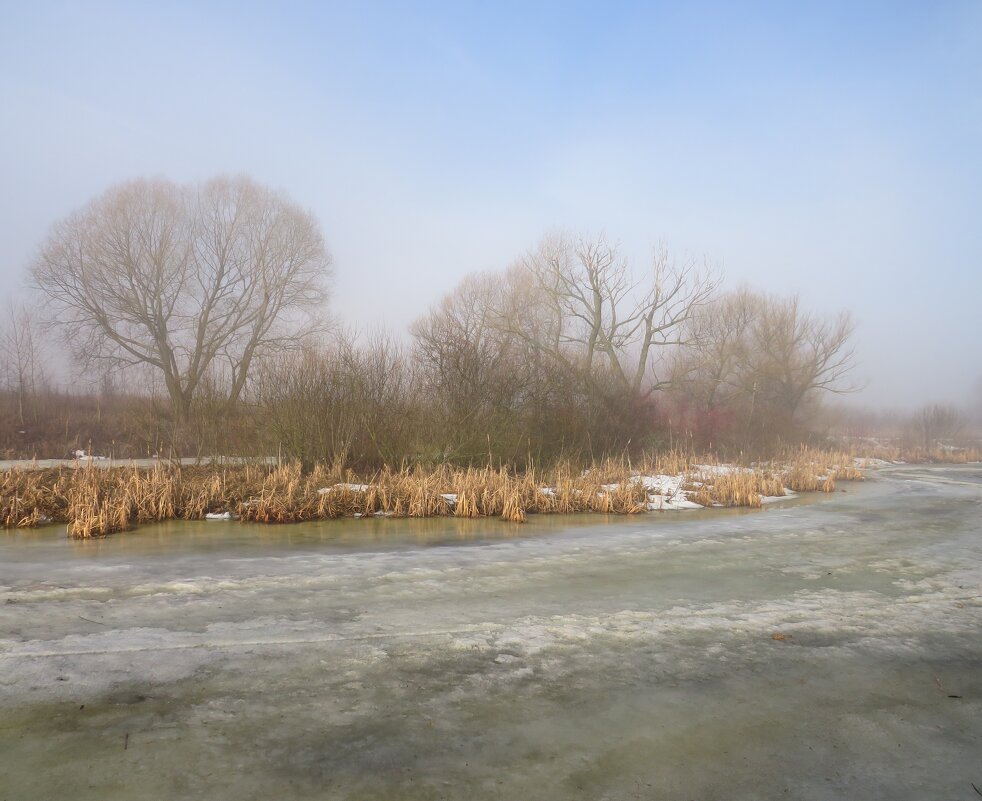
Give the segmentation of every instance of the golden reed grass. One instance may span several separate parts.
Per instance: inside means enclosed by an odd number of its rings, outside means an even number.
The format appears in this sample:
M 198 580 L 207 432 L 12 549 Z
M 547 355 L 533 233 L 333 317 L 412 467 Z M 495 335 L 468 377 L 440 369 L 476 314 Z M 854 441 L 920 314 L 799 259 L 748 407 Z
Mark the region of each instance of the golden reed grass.
M 787 455 L 781 474 L 785 486 L 796 492 L 810 492 L 815 491 L 834 492 L 836 480 L 861 480 L 863 476 L 862 470 L 855 465 L 854 458 L 845 452 L 826 451 L 810 448 L 802 448 Z
M 873 445 L 863 444 L 850 446 L 850 454 L 862 463 L 876 459 L 892 462 L 915 464 L 935 463 L 942 464 L 963 464 L 982 461 L 982 449 L 975 446 L 959 448 L 947 448 L 899 447 L 879 444 Z
M 731 470 L 681 452 L 655 454 L 641 460 L 607 459 L 583 471 L 568 462 L 544 471 L 532 465 L 522 473 L 502 467 L 460 468 L 450 466 L 386 468 L 363 480 L 339 464 L 318 466 L 304 474 L 299 464 L 182 467 L 162 464 L 149 468 L 91 466 L 48 470 L 17 469 L 0 472 L 0 520 L 5 528 L 36 526 L 48 522 L 66 523 L 71 538 L 100 537 L 151 521 L 203 519 L 208 513 L 228 513 L 250 522 L 283 523 L 367 516 L 419 517 L 450 516 L 465 518 L 495 517 L 514 522 L 524 521 L 529 514 L 572 514 L 576 513 L 633 514 L 647 511 L 652 498 L 639 477 L 653 475 L 682 476 L 685 495 L 703 505 L 760 507 L 762 496 L 784 494 L 784 486 L 799 491 L 832 490 L 836 478 L 851 479 L 862 477 L 849 455 L 801 449 L 780 463 Z

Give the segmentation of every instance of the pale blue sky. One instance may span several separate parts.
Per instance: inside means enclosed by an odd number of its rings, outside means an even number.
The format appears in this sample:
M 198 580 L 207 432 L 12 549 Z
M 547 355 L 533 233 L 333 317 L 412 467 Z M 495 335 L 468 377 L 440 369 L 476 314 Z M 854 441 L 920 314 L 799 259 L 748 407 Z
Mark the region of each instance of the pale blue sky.
M 221 172 L 244 172 L 285 191 L 316 213 L 336 259 L 333 313 L 361 326 L 383 323 L 398 332 L 468 271 L 504 267 L 551 229 L 606 230 L 637 261 L 656 243 L 723 262 L 728 284 L 800 292 L 815 310 L 852 309 L 860 321 L 857 342 L 867 399 L 901 407 L 934 399 L 966 400 L 982 366 L 982 3 L 620 3 L 16 3 L 0 0 L 0 287 L 12 289 L 49 225 L 115 182 L 144 174 L 192 181 Z

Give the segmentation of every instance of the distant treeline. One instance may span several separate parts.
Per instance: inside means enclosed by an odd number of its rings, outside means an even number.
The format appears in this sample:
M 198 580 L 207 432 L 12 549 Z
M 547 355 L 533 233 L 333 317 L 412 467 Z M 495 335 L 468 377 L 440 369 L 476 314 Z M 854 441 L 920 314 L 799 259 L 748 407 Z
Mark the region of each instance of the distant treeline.
M 598 459 L 676 448 L 749 456 L 823 437 L 825 427 L 818 413 L 824 395 L 851 391 L 853 320 L 847 312 L 827 317 L 806 309 L 797 297 L 774 297 L 747 289 L 721 293 L 721 274 L 713 265 L 656 251 L 648 264 L 633 268 L 606 237 L 551 236 L 506 270 L 468 276 L 399 338 L 386 334 L 360 336 L 334 328 L 323 318 L 331 260 L 315 219 L 289 199 L 244 177 L 220 177 L 196 186 L 141 180 L 118 185 L 53 227 L 30 269 L 40 316 L 11 306 L 0 331 L 0 453 L 9 456 L 64 456 L 79 448 L 117 456 L 282 454 L 310 465 L 320 460 L 364 468 L 404 463 L 521 465 Z M 58 331 L 86 382 L 78 392 L 53 389 L 50 331 Z M 934 406 L 920 417 L 920 446 L 928 448 L 959 433 L 958 415 Z
M 339 461 L 360 468 L 403 463 L 550 463 L 560 459 L 587 460 L 676 447 L 752 454 L 822 437 L 814 413 L 823 394 L 849 389 L 842 381 L 852 362 L 850 316 L 823 319 L 804 310 L 797 298 L 776 298 L 745 290 L 720 294 L 717 275 L 690 262 L 677 264 L 661 253 L 642 277 L 635 277 L 606 241 L 553 239 L 504 273 L 471 275 L 412 326 L 408 342 L 381 334 L 363 337 L 337 332 L 307 337 L 302 345 L 256 357 L 246 383 L 230 403 L 227 384 L 218 372 L 203 377 L 187 409 L 176 409 L 169 396 L 139 385 L 147 370 L 106 376 L 97 390 L 79 394 L 50 390 L 39 367 L 3 371 L 1 451 L 8 456 L 65 456 L 77 447 L 120 457 L 148 455 L 282 454 L 306 463 Z M 17 328 L 22 341 L 29 319 Z

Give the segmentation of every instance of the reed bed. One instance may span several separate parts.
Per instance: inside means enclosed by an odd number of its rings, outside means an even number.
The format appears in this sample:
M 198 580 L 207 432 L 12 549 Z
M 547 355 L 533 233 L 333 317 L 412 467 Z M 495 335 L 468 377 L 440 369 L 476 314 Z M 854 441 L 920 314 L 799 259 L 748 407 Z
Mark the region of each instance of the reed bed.
M 18 469 L 0 472 L 0 520 L 5 528 L 37 526 L 49 522 L 67 523 L 69 535 L 76 538 L 104 536 L 142 523 L 175 519 L 200 519 L 210 512 L 231 512 L 253 487 L 260 487 L 269 469 L 255 466 L 239 466 L 230 468 L 174 467 L 161 464 L 152 468 L 99 468 L 91 466 L 45 470 Z
M 698 481 L 691 481 L 687 486 L 690 492 L 691 499 L 703 506 L 737 506 L 760 508 L 763 504 L 763 498 L 769 496 L 779 497 L 786 495 L 783 479 L 769 470 L 743 469 L 721 473 L 714 473 L 708 476 L 702 473 L 697 473 Z
M 70 468 L 44 470 L 17 469 L 0 472 L 0 520 L 4 528 L 37 526 L 50 520 L 66 520 L 69 492 L 75 477 L 75 470 Z
M 946 464 L 964 464 L 982 461 L 982 450 L 978 446 L 925 448 L 921 447 L 903 447 L 878 444 L 853 444 L 849 450 L 851 456 L 863 463 L 879 460 L 898 463 L 919 464 L 929 463 Z
M 855 465 L 854 457 L 844 452 L 826 451 L 810 448 L 802 448 L 787 455 L 781 475 L 784 485 L 795 492 L 807 492 L 820 491 L 828 493 L 835 491 L 835 480 L 863 480 L 863 471 Z
M 862 477 L 849 455 L 801 449 L 781 463 L 738 468 L 695 459 L 684 452 L 657 453 L 639 461 L 607 459 L 584 470 L 565 462 L 545 471 L 532 464 L 520 473 L 504 467 L 455 467 L 451 466 L 386 468 L 369 477 L 360 477 L 338 465 L 320 465 L 305 473 L 299 464 L 183 467 L 163 464 L 150 468 L 96 468 L 91 466 L 50 470 L 13 470 L 0 472 L 0 518 L 5 528 L 37 526 L 47 522 L 66 523 L 69 536 L 76 538 L 100 537 L 148 522 L 178 519 L 193 520 L 216 514 L 269 524 L 368 516 L 415 517 L 452 516 L 464 518 L 494 517 L 521 523 L 531 514 L 635 514 L 664 506 L 664 501 L 692 500 L 704 506 L 761 506 L 763 496 L 783 495 L 785 486 L 797 491 L 832 490 L 836 478 L 851 479 Z

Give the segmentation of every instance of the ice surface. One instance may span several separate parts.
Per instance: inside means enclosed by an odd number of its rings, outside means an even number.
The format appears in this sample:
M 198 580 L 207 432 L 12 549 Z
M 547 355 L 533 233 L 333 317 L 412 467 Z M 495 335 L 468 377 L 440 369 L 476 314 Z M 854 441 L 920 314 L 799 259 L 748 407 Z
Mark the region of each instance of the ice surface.
M 353 520 L 274 528 L 199 523 L 147 529 L 102 541 L 75 543 L 41 532 L 12 533 L 0 542 L 0 760 L 8 798 L 543 798 L 972 798 L 971 782 L 980 787 L 978 748 L 982 735 L 982 542 L 979 469 L 886 470 L 881 478 L 805 505 L 741 514 L 654 515 L 563 527 L 553 519 L 515 528 L 492 520 Z M 429 546 L 413 545 L 420 532 L 445 532 Z

